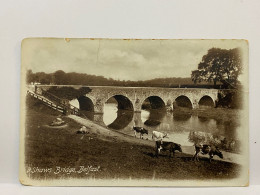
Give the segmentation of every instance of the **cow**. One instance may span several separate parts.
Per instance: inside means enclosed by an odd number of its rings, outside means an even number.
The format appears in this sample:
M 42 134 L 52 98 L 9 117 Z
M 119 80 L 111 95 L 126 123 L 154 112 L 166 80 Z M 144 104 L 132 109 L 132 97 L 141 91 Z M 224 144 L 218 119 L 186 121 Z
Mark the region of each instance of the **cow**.
M 211 159 L 212 161 L 214 155 L 216 155 L 220 157 L 222 159 L 223 159 L 223 155 L 221 151 L 217 148 L 219 147 L 212 146 L 205 144 L 201 145 L 203 144 L 195 144 L 195 153 L 193 157 L 194 159 L 194 161 L 199 161 L 199 157 L 198 159 L 199 152 L 200 153 L 204 155 L 208 154 L 209 156 L 209 162 L 211 162 Z
M 142 138 L 143 140 L 143 135 L 146 134 L 148 135 L 148 130 L 144 129 L 146 128 L 140 127 L 133 127 L 134 133 L 136 138 L 136 134 L 139 133 L 140 133 L 140 140 Z
M 154 137 L 157 139 L 163 140 L 161 139 L 165 138 L 169 138 L 167 133 L 162 133 L 157 131 L 153 131 L 152 134 L 152 138 L 154 141 Z
M 182 150 L 181 145 L 173 142 L 157 141 L 156 142 L 156 147 L 155 156 L 158 157 L 158 153 L 159 154 L 161 150 L 164 151 L 170 150 L 169 151 L 169 158 L 171 158 L 171 154 L 172 152 L 174 157 L 175 151 L 175 150 L 179 150 L 177 151 L 182 152 Z

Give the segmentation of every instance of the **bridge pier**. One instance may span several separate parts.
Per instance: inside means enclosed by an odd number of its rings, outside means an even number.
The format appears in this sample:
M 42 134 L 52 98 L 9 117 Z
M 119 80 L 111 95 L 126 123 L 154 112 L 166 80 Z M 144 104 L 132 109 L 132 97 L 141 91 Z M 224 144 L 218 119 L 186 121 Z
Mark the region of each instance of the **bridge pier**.
M 88 97 L 88 102 L 84 102 L 87 100 L 86 98 L 81 98 L 81 108 L 86 110 L 91 111 L 93 107 L 93 112 L 97 114 L 104 114 L 104 106 L 106 101 L 113 97 L 117 100 L 119 109 L 126 110 L 133 110 L 134 112 L 141 113 L 143 103 L 147 98 L 150 102 L 151 108 L 155 109 L 166 108 L 167 111 L 172 111 L 175 107 L 176 101 L 181 102 L 180 99 L 185 100 L 183 105 L 184 107 L 189 104 L 189 107 L 195 109 L 199 107 L 199 102 L 203 97 L 208 96 L 208 98 L 203 98 L 206 100 L 210 98 L 213 102 L 215 107 L 218 100 L 218 96 L 219 90 L 215 89 L 203 89 L 195 88 L 191 89 L 185 88 L 166 88 L 144 87 L 129 87 L 107 86 L 87 86 L 92 90 L 84 96 Z M 40 85 L 34 88 L 37 94 L 41 94 L 42 91 L 54 86 L 49 86 Z M 59 87 L 71 87 L 78 88 L 83 86 L 56 86 Z
M 199 108 L 199 101 L 196 99 L 195 98 L 192 102 L 192 109 L 196 109 Z
M 94 106 L 94 113 L 97 114 L 103 114 L 104 112 L 104 104 L 101 99 L 97 98 L 99 99 L 95 99 L 93 102 Z
M 94 122 L 98 123 L 99 125 L 106 126 L 103 120 L 103 115 L 101 114 L 96 114 L 98 115 L 94 115 Z
M 135 114 L 134 117 L 134 121 L 133 119 L 134 123 L 134 126 L 141 127 L 143 124 L 141 118 L 141 112 L 139 112 Z
M 142 104 L 143 101 L 138 98 L 135 98 L 133 101 L 133 108 L 134 112 L 138 113 L 142 113 L 141 112 L 142 108 L 141 110 Z
M 171 100 L 169 99 L 166 103 L 165 107 L 167 112 L 172 112 L 173 110 L 173 104 Z

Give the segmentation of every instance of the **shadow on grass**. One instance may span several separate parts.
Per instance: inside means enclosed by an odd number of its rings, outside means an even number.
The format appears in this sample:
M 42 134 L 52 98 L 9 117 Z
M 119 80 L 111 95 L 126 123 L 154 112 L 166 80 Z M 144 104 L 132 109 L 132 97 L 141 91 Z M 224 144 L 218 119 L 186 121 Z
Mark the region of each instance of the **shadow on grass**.
M 199 162 L 203 163 L 214 163 L 215 162 L 220 163 L 222 162 L 216 159 L 212 159 L 212 161 L 210 162 L 209 159 L 210 158 L 205 157 L 201 157 L 200 156 L 199 161 L 195 161 L 193 156 L 188 154 L 179 153 L 175 153 L 174 156 L 172 154 L 170 158 L 169 156 L 169 153 L 164 152 L 162 155 L 162 153 L 157 155 L 156 157 L 155 152 L 142 152 L 143 154 L 148 156 L 152 158 L 168 158 L 173 159 L 175 158 L 180 160 L 184 162 L 188 162 L 201 163 Z M 224 162 L 227 163 L 229 162 Z
M 192 159 L 192 157 L 182 157 L 180 153 L 175 153 L 173 156 L 172 153 L 170 157 L 169 155 L 170 154 L 166 152 L 158 154 L 158 155 L 157 157 L 154 151 L 154 153 L 152 152 L 142 152 L 143 154 L 153 158 L 157 158 L 161 157 L 166 158 L 174 158 L 185 159 L 187 158 Z

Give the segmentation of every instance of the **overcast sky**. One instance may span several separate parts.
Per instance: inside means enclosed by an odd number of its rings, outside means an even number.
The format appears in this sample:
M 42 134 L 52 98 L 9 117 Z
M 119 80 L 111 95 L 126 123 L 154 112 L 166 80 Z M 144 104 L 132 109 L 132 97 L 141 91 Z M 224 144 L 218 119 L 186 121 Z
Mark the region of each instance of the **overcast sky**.
M 71 39 L 67 41 L 64 39 L 58 39 L 44 38 L 38 39 L 34 38 L 23 41 L 22 48 L 22 65 L 34 72 L 43 72 L 50 73 L 58 70 L 62 70 L 66 72 L 73 72 L 84 73 L 103 76 L 109 78 L 124 80 L 144 80 L 156 78 L 171 77 L 190 77 L 191 71 L 197 69 L 198 64 L 201 60 L 202 56 L 206 54 L 208 49 L 215 47 L 226 49 L 230 49 L 242 46 L 240 45 L 246 42 L 230 40 L 131 40 L 87 39 Z

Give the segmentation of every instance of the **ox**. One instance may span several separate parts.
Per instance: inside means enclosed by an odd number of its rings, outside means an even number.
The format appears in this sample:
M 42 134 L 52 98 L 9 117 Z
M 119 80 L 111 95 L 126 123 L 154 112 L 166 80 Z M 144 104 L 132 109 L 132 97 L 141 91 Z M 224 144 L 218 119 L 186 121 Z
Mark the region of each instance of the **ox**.
M 139 133 L 140 133 L 140 140 L 142 138 L 143 140 L 143 135 L 146 134 L 148 135 L 148 130 L 147 130 L 142 127 L 133 127 L 134 133 L 136 138 L 136 134 Z
M 169 152 L 169 158 L 171 157 L 171 153 L 173 153 L 173 157 L 175 153 L 175 150 L 179 150 L 177 151 L 182 152 L 182 150 L 181 145 L 173 142 L 157 141 L 156 142 L 156 151 L 155 156 L 158 157 L 158 152 L 159 154 L 161 150 L 164 151 L 165 151 L 169 150 L 170 154 Z
M 154 139 L 154 137 L 157 139 L 163 140 L 161 139 L 165 138 L 169 138 L 167 133 L 162 133 L 157 131 L 153 131 L 152 134 L 152 139 Z
M 193 159 L 194 157 L 194 162 L 195 160 L 199 161 L 198 154 L 199 156 L 199 152 L 200 153 L 204 155 L 208 154 L 209 156 L 209 160 L 211 163 L 211 159 L 212 160 L 214 155 L 216 155 L 223 159 L 223 155 L 222 153 L 218 148 L 218 147 L 208 145 L 204 144 L 204 145 L 199 144 L 195 144 L 195 153 Z

